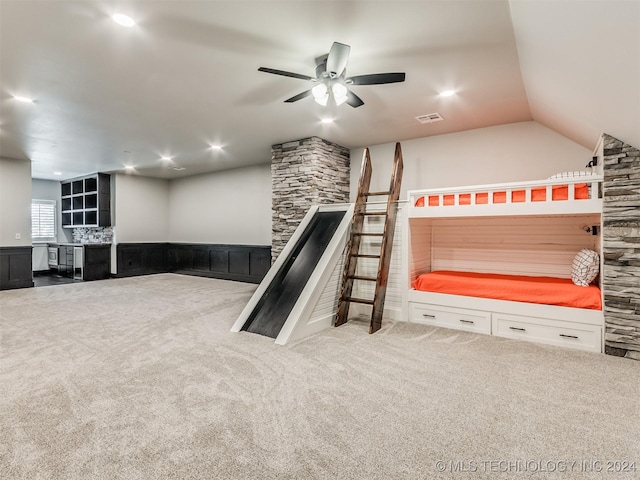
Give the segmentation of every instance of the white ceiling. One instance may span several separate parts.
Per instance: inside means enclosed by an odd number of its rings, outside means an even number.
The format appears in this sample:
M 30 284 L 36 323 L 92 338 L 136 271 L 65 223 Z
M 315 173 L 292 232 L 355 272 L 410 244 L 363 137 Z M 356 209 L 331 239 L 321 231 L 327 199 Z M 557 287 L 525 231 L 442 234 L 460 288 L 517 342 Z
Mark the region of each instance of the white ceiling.
M 127 164 L 134 165 L 138 174 L 167 178 L 269 162 L 271 144 L 317 135 L 352 148 L 533 119 L 591 149 L 603 131 L 640 146 L 640 1 L 389 1 L 159 1 L 0 1 L 0 156 L 31 159 L 34 178 L 67 178 L 97 171 L 119 171 Z M 310 87 L 305 81 L 257 72 L 260 66 L 314 75 L 315 57 L 327 53 L 334 40 L 351 45 L 348 75 L 402 71 L 408 76 L 404 84 L 352 87 L 366 104 L 356 110 L 344 104 L 331 113 L 336 123 L 323 125 L 319 121 L 327 112 L 310 98 L 288 105 L 283 100 Z M 115 24 L 109 16 L 117 11 L 130 15 L 139 23 L 130 29 Z M 439 112 L 446 121 L 424 125 L 414 120 L 417 115 Z M 173 171 L 159 156 L 168 155 L 185 171 Z M 19 103 L 11 96 L 19 94 L 35 98 L 35 104 Z M 453 88 L 458 94 L 442 99 L 437 92 Z M 208 150 L 208 144 L 217 142 L 225 146 L 219 153 Z

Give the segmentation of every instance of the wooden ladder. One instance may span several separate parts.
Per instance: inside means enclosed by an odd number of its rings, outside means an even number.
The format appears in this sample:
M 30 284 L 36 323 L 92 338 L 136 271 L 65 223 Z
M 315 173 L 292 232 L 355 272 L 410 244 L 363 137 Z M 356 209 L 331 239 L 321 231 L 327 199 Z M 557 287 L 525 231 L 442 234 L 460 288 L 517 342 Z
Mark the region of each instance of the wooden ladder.
M 397 212 L 397 202 L 399 198 L 403 169 L 403 163 L 400 143 L 396 143 L 394 161 L 389 190 L 384 192 L 369 192 L 372 170 L 369 149 L 365 148 L 363 158 L 354 213 L 351 224 L 350 236 L 345 261 L 335 326 L 340 326 L 347 322 L 350 302 L 371 305 L 372 309 L 369 333 L 374 333 L 381 328 L 384 304 L 389 272 Z M 377 277 L 371 277 L 356 275 L 357 262 L 361 258 L 368 258 L 379 259 Z M 371 282 L 375 282 L 374 299 L 352 298 L 354 280 Z M 382 237 L 380 253 L 375 255 L 359 253 L 361 241 L 363 236 Z M 383 233 L 363 233 L 364 220 L 365 216 L 379 216 L 385 217 Z M 368 198 L 374 196 L 387 196 L 386 211 L 375 212 L 366 210 Z

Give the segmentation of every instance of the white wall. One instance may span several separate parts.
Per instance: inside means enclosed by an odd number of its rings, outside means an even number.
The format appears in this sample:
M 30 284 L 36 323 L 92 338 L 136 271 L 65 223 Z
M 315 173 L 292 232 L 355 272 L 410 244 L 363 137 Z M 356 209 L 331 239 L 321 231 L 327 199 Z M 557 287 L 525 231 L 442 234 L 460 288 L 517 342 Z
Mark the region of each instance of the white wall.
M 31 246 L 31 165 L 30 161 L 0 158 L 0 246 Z M 18 233 L 21 239 L 15 239 Z
M 115 239 L 116 243 L 142 242 L 159 243 L 168 241 L 169 225 L 169 184 L 168 180 L 121 174 L 112 175 L 112 180 L 115 184 L 113 190 L 115 200 L 111 202 L 114 209 L 112 216 L 112 223 L 115 233 Z
M 591 160 L 592 152 L 576 143 L 535 122 L 521 122 L 443 135 L 428 137 L 401 142 L 404 164 L 401 199 L 405 199 L 407 190 L 423 188 L 433 188 L 543 179 L 561 171 L 580 170 Z M 378 191 L 388 190 L 395 147 L 393 143 L 374 146 L 370 148 L 373 170 L 371 190 Z M 351 200 L 355 198 L 363 153 L 363 149 L 352 149 L 351 154 Z
M 56 202 L 56 241 L 61 243 L 72 241 L 72 236 L 71 229 L 66 229 L 62 228 L 61 217 L 61 193 L 60 182 L 56 181 L 39 179 L 32 179 L 32 199 L 43 200 L 52 200 Z M 32 262 L 34 271 L 48 270 L 48 260 L 47 243 L 42 244 L 34 243 Z
M 170 225 L 169 242 L 262 245 L 271 245 L 271 172 L 270 165 L 255 166 L 177 179 L 170 182 Z

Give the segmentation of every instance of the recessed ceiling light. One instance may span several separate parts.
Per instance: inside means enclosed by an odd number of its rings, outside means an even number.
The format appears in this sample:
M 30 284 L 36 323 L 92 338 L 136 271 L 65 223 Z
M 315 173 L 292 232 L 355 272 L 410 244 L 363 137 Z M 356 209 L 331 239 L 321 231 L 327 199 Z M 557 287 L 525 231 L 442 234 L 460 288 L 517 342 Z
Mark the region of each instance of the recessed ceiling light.
M 62 172 L 56 171 L 52 173 L 57 176 L 61 176 L 62 174 Z
M 26 103 L 33 103 L 33 99 L 23 96 L 16 95 L 12 97 L 18 101 Z
M 126 15 L 117 13 L 112 16 L 113 20 L 120 25 L 128 27 L 134 26 L 135 25 L 135 21 L 130 17 Z
M 331 118 L 323 118 L 322 117 L 321 122 L 325 124 L 330 124 L 334 122 L 335 121 Z
M 222 145 L 217 144 L 214 144 L 210 145 L 210 147 L 212 150 L 222 150 Z
M 173 157 L 169 156 L 161 156 L 161 160 L 166 161 L 171 161 Z
M 446 91 L 442 91 L 440 94 L 441 97 L 449 97 L 455 95 L 456 92 L 453 90 L 444 90 Z
M 125 165 L 124 167 L 126 171 L 132 171 L 136 168 L 134 166 L 130 165 Z

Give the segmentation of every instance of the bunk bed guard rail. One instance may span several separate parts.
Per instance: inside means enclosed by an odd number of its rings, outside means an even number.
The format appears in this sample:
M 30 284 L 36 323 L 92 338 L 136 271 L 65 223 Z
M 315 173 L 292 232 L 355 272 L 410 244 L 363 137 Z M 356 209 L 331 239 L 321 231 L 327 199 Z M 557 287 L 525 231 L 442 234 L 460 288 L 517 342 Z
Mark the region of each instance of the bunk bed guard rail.
M 554 214 L 569 213 L 596 213 L 602 211 L 602 176 L 593 175 L 569 178 L 559 178 L 530 181 L 432 189 L 408 190 L 409 217 L 428 217 L 474 215 Z

